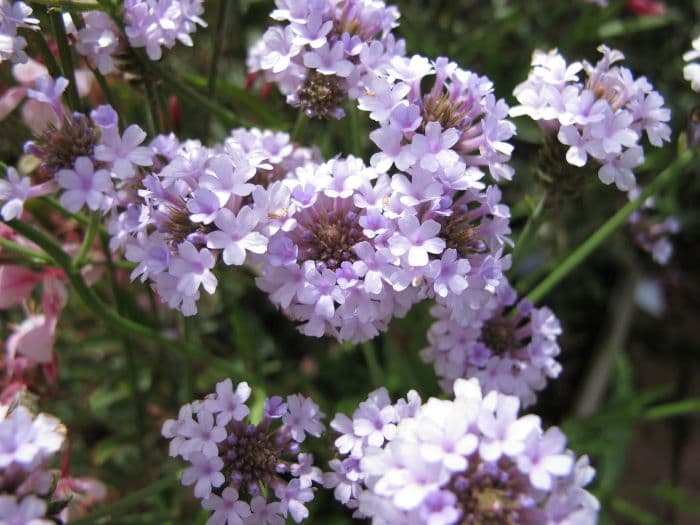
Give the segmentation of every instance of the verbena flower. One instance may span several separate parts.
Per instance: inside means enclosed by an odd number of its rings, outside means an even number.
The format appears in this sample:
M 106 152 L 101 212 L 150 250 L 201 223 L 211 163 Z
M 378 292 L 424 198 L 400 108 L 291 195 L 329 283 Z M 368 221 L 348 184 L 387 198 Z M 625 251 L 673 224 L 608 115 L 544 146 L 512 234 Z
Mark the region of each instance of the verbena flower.
M 383 152 L 372 157 L 372 165 L 385 172 L 394 163 L 400 171 L 419 169 L 433 174 L 437 179 L 457 178 L 473 168 L 486 167 L 495 180 L 510 180 L 514 171 L 508 164 L 513 147 L 507 142 L 515 133 L 515 126 L 507 120 L 508 108 L 504 101 L 494 98 L 492 84 L 487 78 L 459 68 L 457 64 L 443 57 L 433 61 L 419 55 L 410 57 L 394 56 L 385 67 L 375 70 L 358 100 L 360 109 L 370 112 L 370 118 L 381 126 L 369 136 Z M 432 86 L 427 92 L 422 91 L 425 77 L 434 77 Z
M 202 500 L 202 507 L 214 512 L 207 523 L 211 525 L 227 523 L 282 523 L 289 514 L 297 523 L 308 517 L 307 503 L 313 499 L 315 489 L 311 484 L 321 482 L 321 470 L 313 465 L 313 455 L 301 452 L 301 444 L 308 434 L 317 438 L 325 431 L 321 419 L 324 415 L 313 401 L 300 395 L 289 395 L 285 401 L 277 396 L 265 400 L 263 419 L 257 425 L 245 421 L 249 411 L 246 403 L 252 391 L 244 381 L 234 387 L 231 379 L 217 383 L 216 393 L 181 408 L 178 419 L 165 421 L 162 431 L 164 437 L 171 439 L 170 455 L 183 457 L 190 465 L 183 473 L 182 481 L 183 485 L 194 485 L 194 495 Z
M 24 177 L 19 175 L 15 168 L 9 167 L 7 171 L 7 180 L 0 179 L 0 203 L 4 203 L 0 210 L 0 216 L 6 221 L 21 218 L 23 210 L 24 202 L 29 199 L 53 193 L 56 188 L 55 182 L 51 181 L 32 186 L 29 177 Z
M 567 148 L 566 161 L 573 166 L 582 167 L 589 163 L 589 155 L 598 167 L 599 179 L 606 184 L 615 183 L 619 189 L 627 191 L 633 188 L 636 182 L 633 170 L 644 162 L 644 153 L 640 143 L 644 133 L 652 146 L 660 147 L 670 139 L 671 130 L 667 123 L 670 119 L 670 110 L 664 107 L 664 99 L 644 77 L 634 78 L 630 70 L 617 64 L 625 58 L 621 52 L 602 45 L 598 48 L 604 57 L 596 64 L 576 62 L 569 65 L 556 49 L 549 52 L 535 51 L 532 60 L 532 69 L 527 80 L 516 87 L 514 93 L 520 105 L 510 109 L 511 116 L 526 115 L 535 120 L 553 137 Z M 582 82 L 579 75 L 583 70 L 587 78 Z
M 399 12 L 394 6 L 387 6 L 383 1 L 359 0 L 340 2 L 325 0 L 319 2 L 306 0 L 289 2 L 277 0 L 277 8 L 270 14 L 273 19 L 287 25 L 271 27 L 251 49 L 248 58 L 248 67 L 252 73 L 263 72 L 267 81 L 275 82 L 290 104 L 302 108 L 309 117 L 328 117 L 341 118 L 345 115 L 342 106 L 347 98 L 356 99 L 365 90 L 367 79 L 371 72 L 385 67 L 391 57 L 404 54 L 404 42 L 396 40 L 391 32 L 398 24 Z
M 16 33 L 19 28 L 26 28 L 32 30 L 39 30 L 39 20 L 31 16 L 33 11 L 26 3 L 19 1 L 13 2 L 10 0 L 0 0 L 0 63 L 8 59 L 13 63 L 22 63 L 26 62 L 28 58 L 24 50 L 26 46 L 26 39 Z
M 532 415 L 518 417 L 519 402 L 517 398 L 493 391 L 483 396 L 478 379 L 459 379 L 454 384 L 455 400 L 430 399 L 422 405 L 416 393 L 409 394 L 409 400 L 391 405 L 384 391 L 374 392 L 353 415 L 353 420 L 338 414 L 331 425 L 342 434 L 335 442 L 342 459 L 331 461 L 333 471 L 325 475 L 326 487 L 335 488 L 335 497 L 351 508 L 356 508 L 355 516 L 371 518 L 373 524 L 519 523 L 524 524 L 557 523 L 595 523 L 599 504 L 584 488 L 594 476 L 585 456 L 577 461 L 573 453 L 565 448 L 566 438 L 558 428 L 542 429 L 539 417 Z M 371 441 L 364 435 L 368 426 L 383 432 Z
M 114 214 L 108 226 L 112 239 L 112 249 L 125 248 L 126 258 L 138 264 L 131 278 L 151 279 L 162 299 L 188 316 L 196 313 L 201 288 L 212 294 L 217 284 L 212 271 L 219 257 L 225 265 L 257 264 L 267 251 L 269 239 L 280 227 L 288 227 L 291 221 L 276 215 L 288 193 L 282 196 L 281 180 L 288 177 L 288 172 L 318 156 L 314 151 L 291 143 L 288 134 L 265 131 L 236 129 L 223 144 L 208 148 L 195 141 L 181 143 L 173 136 L 158 136 L 151 142 L 149 155 L 143 146 L 123 148 L 130 127 L 121 139 L 115 130 L 116 115 L 103 107 L 98 114 L 93 111 L 93 119 L 101 125 L 105 146 L 97 146 L 96 155 L 105 160 L 112 157 L 113 143 L 123 149 L 118 156 L 127 163 L 125 173 L 148 162 L 151 173 L 141 180 L 130 175 L 122 179 L 123 190 L 118 213 Z M 116 159 L 111 170 L 118 169 Z
M 428 331 L 429 346 L 420 353 L 425 362 L 433 363 L 443 389 L 450 391 L 456 379 L 477 377 L 484 392 L 496 391 L 518 397 L 524 407 L 536 402 L 536 392 L 545 388 L 547 379 L 558 377 L 562 366 L 555 360 L 560 351 L 556 338 L 562 333 L 559 321 L 549 308 L 536 308 L 527 300 L 517 300 L 517 293 L 505 281 L 495 295 L 478 310 L 472 318 L 462 316 L 444 305 L 435 305 L 431 311 L 435 321 Z
M 195 31 L 197 26 L 206 27 L 206 23 L 200 16 L 203 12 L 203 0 L 124 0 L 124 13 L 125 31 L 131 46 L 136 47 L 144 47 L 148 56 L 151 60 L 159 60 L 162 55 L 162 47 L 172 48 L 177 41 L 192 48 L 193 44 L 190 34 Z
M 47 516 L 48 504 L 52 496 L 53 482 L 57 476 L 47 469 L 48 464 L 62 447 L 66 434 L 66 430 L 57 418 L 43 414 L 34 415 L 23 406 L 10 407 L 0 404 L 0 522 L 5 523 L 26 523 L 34 525 L 42 525 L 53 523 L 51 516 Z
M 107 13 L 100 11 L 89 11 L 82 14 L 84 26 L 76 32 L 76 40 L 75 47 L 78 52 L 85 57 L 104 75 L 111 73 L 116 70 L 114 57 L 124 46 L 119 37 L 119 29 Z

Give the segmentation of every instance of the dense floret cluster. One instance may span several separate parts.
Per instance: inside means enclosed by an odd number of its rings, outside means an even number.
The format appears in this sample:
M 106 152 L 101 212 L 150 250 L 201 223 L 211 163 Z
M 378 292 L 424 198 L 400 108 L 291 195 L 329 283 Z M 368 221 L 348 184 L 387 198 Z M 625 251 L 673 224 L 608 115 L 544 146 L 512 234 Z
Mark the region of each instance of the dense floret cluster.
M 635 187 L 636 181 L 633 171 L 644 162 L 644 152 L 641 142 L 644 132 L 652 146 L 661 147 L 664 141 L 669 141 L 671 130 L 667 123 L 670 119 L 670 110 L 664 107 L 664 100 L 645 77 L 634 78 L 630 70 L 617 64 L 625 58 L 621 52 L 603 45 L 598 48 L 603 57 L 595 66 L 585 61 L 568 64 L 556 49 L 549 52 L 535 51 L 532 60 L 533 67 L 527 80 L 515 88 L 514 93 L 520 105 L 510 109 L 511 116 L 527 115 L 541 125 L 546 132 L 556 135 L 559 142 L 567 147 L 566 161 L 573 166 L 584 167 L 591 156 L 599 167 L 598 176 L 604 184 L 615 183 L 620 190 L 628 191 Z M 585 81 L 581 82 L 580 72 L 585 72 Z
M 246 403 L 252 391 L 245 381 L 234 387 L 231 380 L 227 379 L 217 384 L 215 393 L 181 408 L 177 420 L 167 420 L 162 427 L 163 436 L 170 439 L 170 456 L 179 456 L 189 463 L 182 476 L 183 485 L 194 485 L 194 495 L 201 500 L 204 508 L 214 512 L 207 524 L 281 524 L 289 514 L 297 523 L 308 517 L 308 510 L 304 505 L 314 498 L 313 482 L 320 483 L 322 471 L 313 465 L 313 455 L 301 451 L 301 445 L 308 435 L 319 437 L 325 431 L 321 419 L 324 415 L 312 400 L 300 395 L 289 395 L 286 401 L 276 395 L 265 400 L 263 419 L 256 425 L 245 421 L 250 411 Z
M 13 63 L 22 63 L 26 62 L 28 58 L 24 50 L 26 46 L 26 39 L 17 33 L 19 28 L 26 28 L 32 30 L 39 30 L 39 20 L 31 16 L 33 11 L 27 4 L 21 1 L 14 2 L 10 0 L 0 0 L 0 63 L 7 60 Z
M 277 84 L 289 104 L 302 108 L 309 117 L 325 117 L 342 118 L 345 113 L 342 107 L 347 98 L 357 99 L 367 87 L 367 79 L 373 72 L 386 67 L 392 58 L 405 54 L 405 43 L 401 40 L 397 41 L 391 31 L 398 25 L 399 11 L 393 6 L 387 6 L 382 0 L 349 0 L 340 2 L 333 0 L 276 0 L 277 8 L 271 14 L 271 18 L 286 25 L 271 27 L 251 49 L 248 59 L 248 67 L 252 73 L 262 72 L 266 80 Z
M 467 320 L 455 314 L 451 309 L 441 305 L 434 306 L 431 311 L 435 321 L 428 331 L 429 346 L 420 353 L 425 362 L 433 363 L 443 389 L 450 391 L 455 379 L 477 377 L 485 393 L 495 391 L 518 397 L 524 407 L 536 402 L 536 393 L 544 388 L 548 379 L 557 377 L 561 371 L 561 366 L 555 359 L 561 351 L 556 341 L 562 330 L 558 320 L 549 307 L 537 308 L 525 299 L 518 301 L 516 292 L 505 282 L 494 296 L 479 310 L 475 312 L 475 317 Z
M 194 46 L 190 35 L 196 30 L 197 25 L 206 27 L 206 23 L 200 16 L 204 11 L 203 0 L 124 0 L 124 19 L 126 35 L 132 47 L 144 47 L 148 56 L 152 60 L 159 60 L 162 55 L 162 47 L 173 48 L 177 41 L 187 46 Z
M 65 438 L 66 430 L 57 418 L 44 414 L 34 415 L 25 407 L 0 405 L 0 523 L 15 524 L 48 525 L 55 523 L 47 513 L 57 474 L 48 470 L 48 464 L 60 450 Z
M 586 457 L 578 459 L 566 447 L 566 438 L 557 427 L 542 430 L 540 419 L 535 415 L 518 416 L 519 402 L 517 398 L 493 391 L 483 396 L 478 379 L 459 380 L 454 383 L 455 400 L 430 399 L 423 404 L 413 391 L 406 400 L 391 406 L 384 391 L 375 392 L 354 412 L 352 420 L 339 414 L 330 425 L 341 434 L 335 443 L 342 458 L 331 461 L 332 472 L 325 476 L 326 486 L 335 487 L 335 497 L 356 511 L 355 516 L 371 518 L 373 524 L 410 524 L 505 523 L 534 524 L 595 523 L 599 505 L 597 500 L 584 489 L 594 475 Z

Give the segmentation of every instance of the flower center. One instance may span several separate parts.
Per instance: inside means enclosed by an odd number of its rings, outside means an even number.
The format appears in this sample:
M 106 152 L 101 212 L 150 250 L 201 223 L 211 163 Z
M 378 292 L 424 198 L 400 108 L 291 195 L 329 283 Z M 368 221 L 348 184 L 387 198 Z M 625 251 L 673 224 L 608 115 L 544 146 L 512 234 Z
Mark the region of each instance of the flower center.
M 284 452 L 285 444 L 275 443 L 276 434 L 258 426 L 247 425 L 236 422 L 231 425 L 233 429 L 229 431 L 229 437 L 219 445 L 223 452 L 220 456 L 225 460 L 223 472 L 226 477 L 241 487 L 247 488 L 261 483 L 268 486 L 273 485 L 277 476 L 277 467 L 281 457 Z
M 324 75 L 315 71 L 309 71 L 308 75 L 302 87 L 298 90 L 296 94 L 299 106 L 311 117 L 327 118 L 334 115 L 338 111 L 346 96 L 345 80 L 335 75 Z
M 47 128 L 38 138 L 35 145 L 39 151 L 39 155 L 43 161 L 41 166 L 40 173 L 41 178 L 50 179 L 59 169 L 72 169 L 77 158 L 81 156 L 92 157 L 99 136 L 97 131 L 92 127 L 89 119 L 84 114 L 76 113 L 64 119 L 63 125 L 60 129 L 51 124 Z
M 467 113 L 464 108 L 455 104 L 451 99 L 450 95 L 447 91 L 443 89 L 440 95 L 435 97 L 430 94 L 424 96 L 421 108 L 421 114 L 423 118 L 423 122 L 417 131 L 424 133 L 424 127 L 429 122 L 437 122 L 441 124 L 443 130 L 451 128 L 461 129 L 459 125 L 464 119 Z
M 329 212 L 318 221 L 314 221 L 306 226 L 306 230 L 298 244 L 299 249 L 300 262 L 304 260 L 314 260 L 323 262 L 327 268 L 334 270 L 339 267 L 344 261 L 353 262 L 358 259 L 352 248 L 359 242 L 366 239 L 357 221 L 357 213 L 350 211 L 344 214 Z
M 485 345 L 498 355 L 503 355 L 508 353 L 512 353 L 518 349 L 519 343 L 515 333 L 516 327 L 513 320 L 500 316 L 496 316 L 483 324 L 481 338 Z
M 479 472 L 480 467 L 471 467 L 465 472 L 453 475 L 447 488 L 456 495 L 459 507 L 462 511 L 460 525 L 517 525 L 525 523 L 521 520 L 520 509 L 517 500 L 517 490 L 513 482 L 508 480 L 504 474 L 497 476 L 489 472 Z
M 440 219 L 441 226 L 440 237 L 445 240 L 447 248 L 455 249 L 461 258 L 467 258 L 476 253 L 480 253 L 487 250 L 486 243 L 478 237 L 477 230 L 477 225 L 473 224 L 467 213 L 455 211 L 452 215 Z

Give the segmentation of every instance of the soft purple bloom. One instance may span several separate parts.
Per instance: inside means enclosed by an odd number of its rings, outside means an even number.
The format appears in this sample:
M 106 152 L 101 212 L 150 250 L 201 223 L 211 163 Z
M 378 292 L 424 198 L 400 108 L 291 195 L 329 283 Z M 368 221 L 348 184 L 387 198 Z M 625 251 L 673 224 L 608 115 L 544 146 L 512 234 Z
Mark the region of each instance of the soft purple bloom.
M 428 264 L 429 260 L 429 254 L 441 254 L 445 247 L 445 241 L 437 236 L 440 230 L 440 224 L 432 220 L 425 221 L 421 224 L 417 218 L 413 215 L 409 215 L 398 220 L 398 224 L 400 233 L 395 233 L 389 240 L 389 245 L 391 249 L 391 253 L 396 256 L 402 256 L 407 253 L 409 266 L 424 266 Z
M 139 146 L 146 139 L 146 134 L 138 125 L 132 124 L 126 129 L 121 137 L 116 133 L 103 136 L 103 143 L 95 147 L 95 159 L 111 163 L 113 172 L 117 178 L 124 180 L 133 177 L 137 166 L 151 166 L 153 162 L 153 154 L 149 147 Z
M 63 111 L 61 99 L 63 93 L 70 82 L 64 77 L 59 77 L 54 80 L 50 75 L 45 75 L 35 80 L 35 89 L 27 89 L 27 95 L 28 97 L 47 104 L 51 107 L 60 120 L 63 118 Z
M 223 461 L 218 456 L 208 457 L 198 451 L 187 458 L 193 465 L 183 471 L 182 480 L 183 485 L 190 485 L 195 484 L 194 495 L 201 499 L 209 498 L 212 492 L 212 488 L 217 488 L 224 484 L 225 480 L 224 476 L 221 471 L 224 465 Z
M 56 173 L 56 179 L 60 187 L 65 190 L 60 198 L 61 204 L 70 211 L 77 212 L 85 205 L 91 210 L 95 211 L 109 204 L 108 195 L 112 193 L 113 189 L 110 173 L 103 169 L 95 171 L 93 164 L 89 157 L 78 157 L 75 162 L 74 169 L 62 169 Z
M 226 425 L 230 420 L 241 421 L 250 413 L 249 409 L 245 403 L 250 396 L 251 390 L 246 382 L 239 383 L 234 392 L 231 378 L 216 384 L 216 397 L 205 399 L 204 404 L 205 409 L 213 413 L 218 413 L 217 418 L 217 425 Z
M 249 504 L 238 499 L 239 495 L 237 490 L 228 486 L 222 492 L 221 497 L 213 493 L 202 502 L 202 507 L 208 510 L 214 511 L 214 513 L 207 522 L 207 525 L 244 525 L 244 519 L 250 516 L 251 512 Z
M 185 241 L 178 246 L 178 256 L 173 257 L 170 271 L 172 275 L 178 278 L 177 285 L 177 290 L 188 296 L 192 296 L 196 294 L 201 285 L 208 293 L 212 294 L 215 290 L 218 283 L 216 278 L 211 271 L 215 262 L 214 257 L 209 250 L 205 248 L 198 250 L 192 243 Z
M 290 395 L 287 399 L 287 412 L 282 418 L 283 423 L 288 427 L 294 440 L 298 442 L 303 442 L 305 438 L 305 433 L 318 437 L 322 434 L 324 427 L 319 420 L 325 415 L 320 410 L 317 404 L 310 399 L 299 395 Z

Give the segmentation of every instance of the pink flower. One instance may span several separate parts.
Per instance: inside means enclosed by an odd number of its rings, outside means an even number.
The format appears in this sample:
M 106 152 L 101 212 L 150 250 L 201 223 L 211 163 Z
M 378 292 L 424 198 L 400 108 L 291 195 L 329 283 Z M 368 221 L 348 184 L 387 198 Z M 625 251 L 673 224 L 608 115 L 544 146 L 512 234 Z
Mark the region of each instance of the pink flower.
M 6 309 L 19 303 L 26 298 L 41 279 L 40 274 L 28 270 L 20 266 L 12 265 L 0 265 L 0 310 Z
M 42 314 L 30 316 L 17 326 L 6 342 L 7 350 L 8 355 L 13 358 L 18 354 L 23 355 L 39 363 L 50 363 L 52 359 L 55 336 L 55 332 L 57 320 Z

